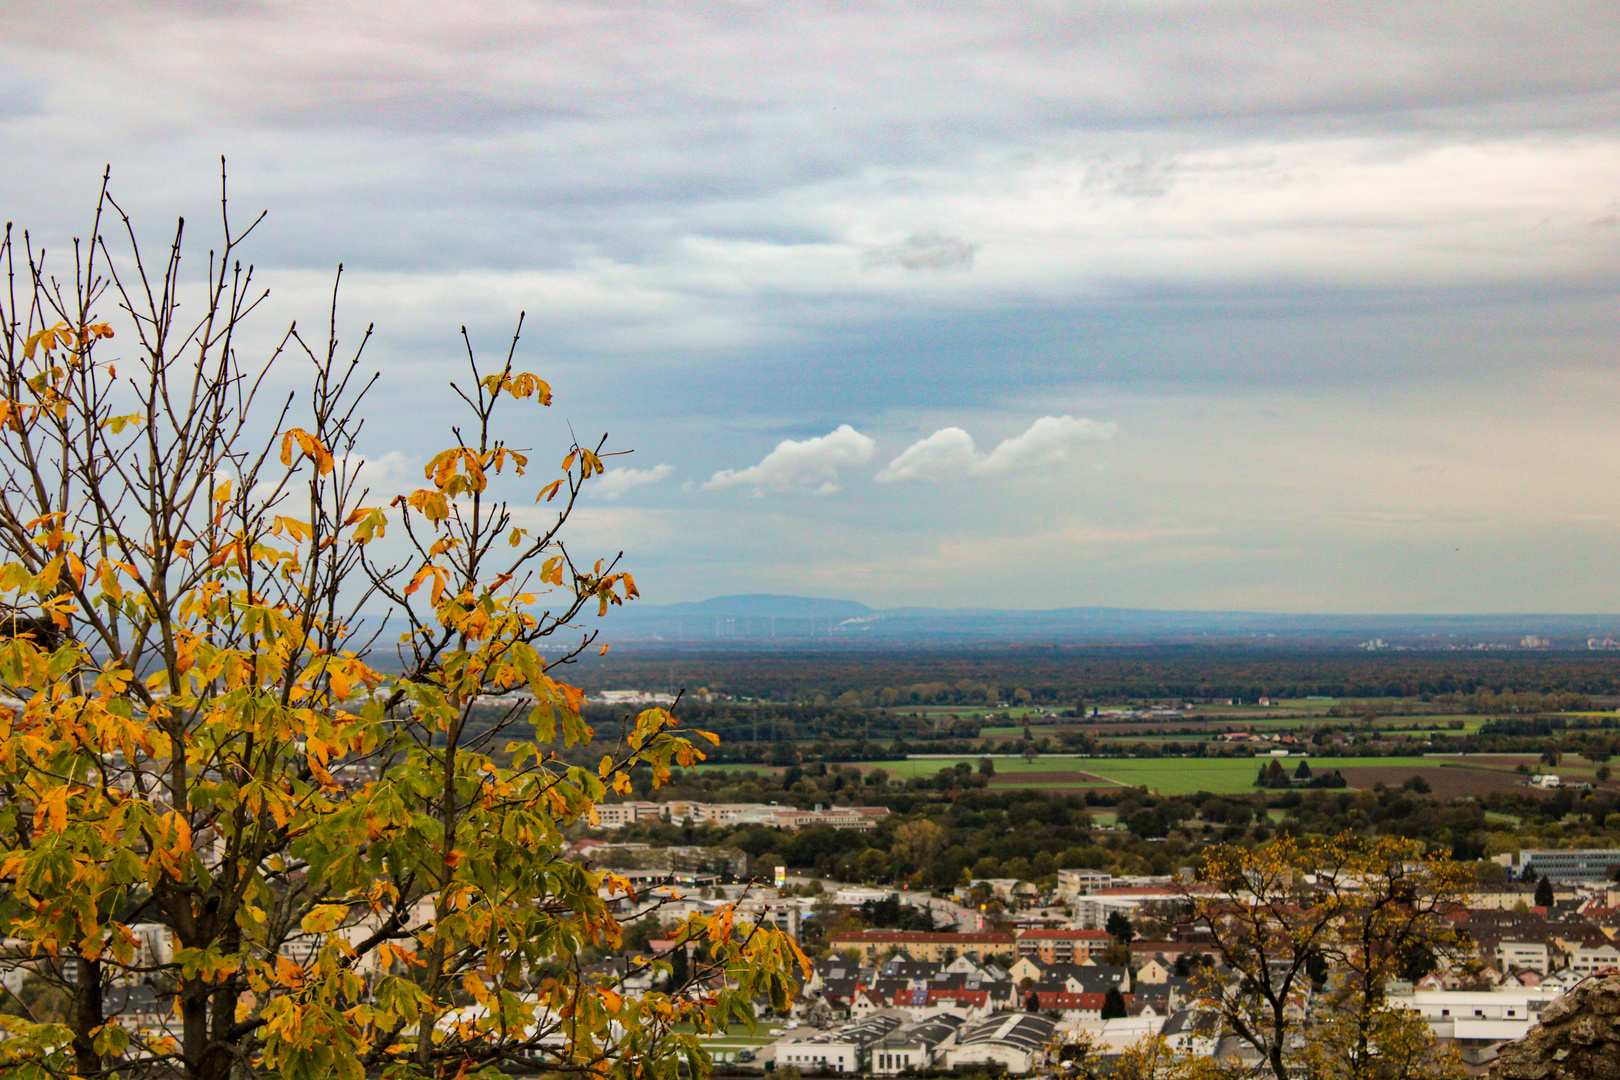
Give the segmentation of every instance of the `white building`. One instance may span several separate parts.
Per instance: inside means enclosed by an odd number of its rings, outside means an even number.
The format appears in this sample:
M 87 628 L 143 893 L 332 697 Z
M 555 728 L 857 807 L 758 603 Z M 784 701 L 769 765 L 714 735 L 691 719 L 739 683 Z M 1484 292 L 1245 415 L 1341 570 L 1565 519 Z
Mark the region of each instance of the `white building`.
M 619 803 L 598 803 L 595 807 L 597 818 L 597 827 L 605 829 L 616 829 L 636 822 L 662 819 L 664 807 L 660 803 L 635 801 Z
M 1065 1030 L 1077 1035 L 1087 1036 L 1102 1053 L 1119 1053 L 1147 1038 L 1159 1035 L 1166 1022 L 1164 1017 L 1143 1014 L 1106 1020 L 1087 1020 L 1065 1024 Z
M 928 1070 L 933 1066 L 936 1050 L 952 1041 L 963 1023 L 963 1017 L 948 1011 L 938 1013 L 918 1024 L 895 1031 L 870 1047 L 870 1072 L 876 1075 L 896 1075 L 903 1072 L 918 1072 Z
M 1404 1004 L 1425 1018 L 1438 1035 L 1445 1037 L 1443 1023 L 1453 1024 L 1455 1038 L 1518 1038 L 1527 1032 L 1530 1024 L 1539 1018 L 1541 1011 L 1562 995 L 1561 989 L 1544 986 L 1536 987 L 1505 986 L 1489 991 L 1439 990 L 1419 990 L 1409 995 L 1391 995 L 1390 1004 L 1398 1007 Z M 1480 1029 L 1479 1021 L 1491 1021 L 1490 1030 L 1512 1031 L 1509 1035 L 1463 1034 L 1464 1030 Z
M 1084 869 L 1059 869 L 1056 894 L 1062 899 L 1071 901 L 1081 896 L 1089 895 L 1100 889 L 1109 887 L 1113 881 L 1111 874 L 1100 871 Z
M 971 1024 L 958 1034 L 955 1044 L 944 1049 L 937 1064 L 947 1069 L 979 1065 L 1000 1066 L 1010 1074 L 1028 1074 L 1046 1062 L 1049 1048 L 1054 1042 L 1055 1022 L 1042 1016 L 1026 1013 L 1000 1013 Z
M 822 1071 L 850 1074 L 859 1072 L 859 1056 L 860 1046 L 856 1041 L 827 1035 L 808 1035 L 775 1043 L 774 1057 L 778 1071 L 790 1065 L 803 1072 Z
M 1583 978 L 1609 967 L 1620 967 L 1620 949 L 1612 945 L 1606 945 L 1595 948 L 1579 948 L 1572 951 L 1569 968 L 1572 974 Z
M 1521 970 L 1532 970 L 1544 975 L 1550 972 L 1550 959 L 1547 946 L 1543 943 L 1508 941 L 1501 941 L 1498 946 L 1495 953 L 1498 966 L 1504 972 L 1514 968 Z

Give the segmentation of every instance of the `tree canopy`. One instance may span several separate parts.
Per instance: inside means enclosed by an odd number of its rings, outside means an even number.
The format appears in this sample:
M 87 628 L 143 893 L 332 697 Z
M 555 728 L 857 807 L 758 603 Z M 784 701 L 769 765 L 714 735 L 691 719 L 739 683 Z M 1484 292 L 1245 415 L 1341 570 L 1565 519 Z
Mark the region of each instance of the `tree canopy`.
M 53 259 L 8 229 L 0 248 L 9 286 L 0 300 L 0 636 L 0 937 L 22 944 L 28 969 L 71 1001 L 62 1018 L 1 1016 L 0 1071 L 18 1078 L 156 1073 L 192 1078 L 484 1075 L 514 1064 L 588 1076 L 674 1077 L 681 1060 L 695 1076 L 707 1071 L 700 1034 L 748 1015 L 755 996 L 785 1007 L 803 954 L 767 920 L 753 924 L 732 904 L 680 927 L 676 956 L 693 946 L 690 974 L 665 991 L 630 997 L 619 982 L 581 970 L 582 949 L 619 947 L 624 933 L 608 907 L 630 884 L 564 857 L 563 828 L 588 819 L 608 789 L 624 793 L 638 764 L 660 784 L 708 743 L 661 708 L 644 711 L 603 740 L 579 716 L 583 693 L 557 676 L 593 639 L 583 620 L 637 595 L 618 558 L 580 559 L 565 545 L 565 527 L 581 490 L 603 471 L 604 442 L 567 439 L 556 457 L 509 443 L 510 413 L 549 406 L 552 388 L 516 365 L 518 338 L 491 364 L 466 347 L 467 380 L 449 385 L 465 414 L 423 466 L 424 485 L 395 493 L 368 491 L 362 474 L 366 331 L 350 349 L 339 340 L 336 297 L 317 337 L 293 326 L 253 361 L 248 319 L 263 298 L 228 215 L 204 266 L 190 274 L 182 225 L 155 260 L 104 186 L 88 237 Z M 117 1016 L 118 987 L 141 984 L 173 997 L 172 1016 Z M 596 768 L 565 764 L 557 750 L 603 742 Z M 500 719 L 472 726 L 473 709 L 494 704 Z

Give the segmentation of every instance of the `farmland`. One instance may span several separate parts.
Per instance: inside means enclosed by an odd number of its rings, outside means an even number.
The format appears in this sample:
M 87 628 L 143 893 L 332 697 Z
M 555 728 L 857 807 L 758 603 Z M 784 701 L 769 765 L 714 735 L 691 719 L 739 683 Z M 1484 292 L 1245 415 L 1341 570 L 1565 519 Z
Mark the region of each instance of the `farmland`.
M 1204 791 L 1216 794 L 1253 793 L 1256 773 L 1272 758 L 1143 758 L 1042 755 L 1030 758 L 994 756 L 991 787 L 1074 790 L 1144 787 L 1157 794 L 1182 795 Z M 1353 789 L 1370 788 L 1380 783 L 1397 787 L 1415 775 L 1423 776 L 1439 797 L 1465 797 L 1490 791 L 1525 790 L 1523 775 L 1516 771 L 1520 763 L 1533 770 L 1542 769 L 1534 755 L 1386 756 L 1382 757 L 1313 757 L 1305 759 L 1315 773 L 1340 771 Z M 980 756 L 916 756 L 901 760 L 882 760 L 860 763 L 862 770 L 882 769 L 895 779 L 933 776 L 941 770 L 965 764 L 977 770 Z M 1596 783 L 1594 765 L 1566 760 L 1558 769 L 1569 783 Z M 772 771 L 763 766 L 702 766 L 703 770 L 726 768 L 742 771 Z M 1301 758 L 1279 759 L 1290 772 L 1298 767 Z

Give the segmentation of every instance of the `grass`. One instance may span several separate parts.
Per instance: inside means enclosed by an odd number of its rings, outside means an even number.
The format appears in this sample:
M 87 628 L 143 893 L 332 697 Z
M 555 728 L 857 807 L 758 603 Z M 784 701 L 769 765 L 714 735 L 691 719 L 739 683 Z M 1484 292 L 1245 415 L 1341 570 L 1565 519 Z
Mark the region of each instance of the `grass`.
M 1039 790 L 1109 786 L 1146 787 L 1161 794 L 1180 795 L 1205 791 L 1217 794 L 1254 793 L 1254 776 L 1270 757 L 1198 758 L 1168 757 L 1092 758 L 1076 755 L 1048 755 L 1026 761 L 1020 757 L 995 757 L 993 785 L 998 788 L 1027 786 Z M 1339 770 L 1355 788 L 1357 769 L 1434 767 L 1438 765 L 1513 773 L 1516 762 L 1523 761 L 1532 772 L 1550 771 L 1583 781 L 1593 779 L 1597 766 L 1569 755 L 1553 770 L 1540 764 L 1538 755 L 1489 755 L 1497 761 L 1481 761 L 1473 756 L 1330 757 L 1313 754 L 1308 759 L 1313 772 Z M 935 774 L 964 762 L 977 771 L 978 755 L 863 762 L 865 769 L 881 768 L 897 779 Z M 1069 772 L 1087 772 L 1101 781 L 1039 779 L 1020 784 L 1019 775 Z M 767 771 L 766 765 L 698 765 L 699 770 Z M 1298 766 L 1298 759 L 1279 759 L 1291 773 Z
M 1146 786 L 1151 790 L 1166 794 L 1189 794 L 1204 791 L 1220 794 L 1252 793 L 1254 780 L 1263 760 L 1250 758 L 1159 759 L 1143 758 L 1087 760 L 1088 771 L 1125 786 Z

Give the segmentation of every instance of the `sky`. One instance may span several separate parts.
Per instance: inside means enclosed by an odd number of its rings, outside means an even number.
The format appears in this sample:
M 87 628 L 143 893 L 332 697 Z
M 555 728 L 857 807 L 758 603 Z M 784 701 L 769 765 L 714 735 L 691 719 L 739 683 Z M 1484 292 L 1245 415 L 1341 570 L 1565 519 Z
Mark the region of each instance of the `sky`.
M 1620 227 L 1620 23 L 1607 3 L 1400 0 L 864 3 L 746 2 L 54 2 L 0 7 L 0 215 L 55 243 L 84 232 L 103 165 L 144 234 L 157 241 L 180 213 L 205 245 L 224 154 L 236 213 L 269 212 L 249 251 L 273 297 L 256 318 L 319 320 L 340 261 L 346 334 L 377 324 L 368 358 L 379 370 L 364 445 L 379 486 L 409 486 L 455 416 L 443 384 L 463 371 L 459 327 L 492 354 L 526 311 L 520 359 L 556 392 L 549 412 L 513 414 L 512 443 L 559 454 L 573 430 L 622 449 L 569 526 L 575 551 L 624 552 L 648 603 L 764 592 L 862 600 L 875 606 L 1130 607 L 1308 612 L 1620 612 L 1620 381 L 1616 378 Z

